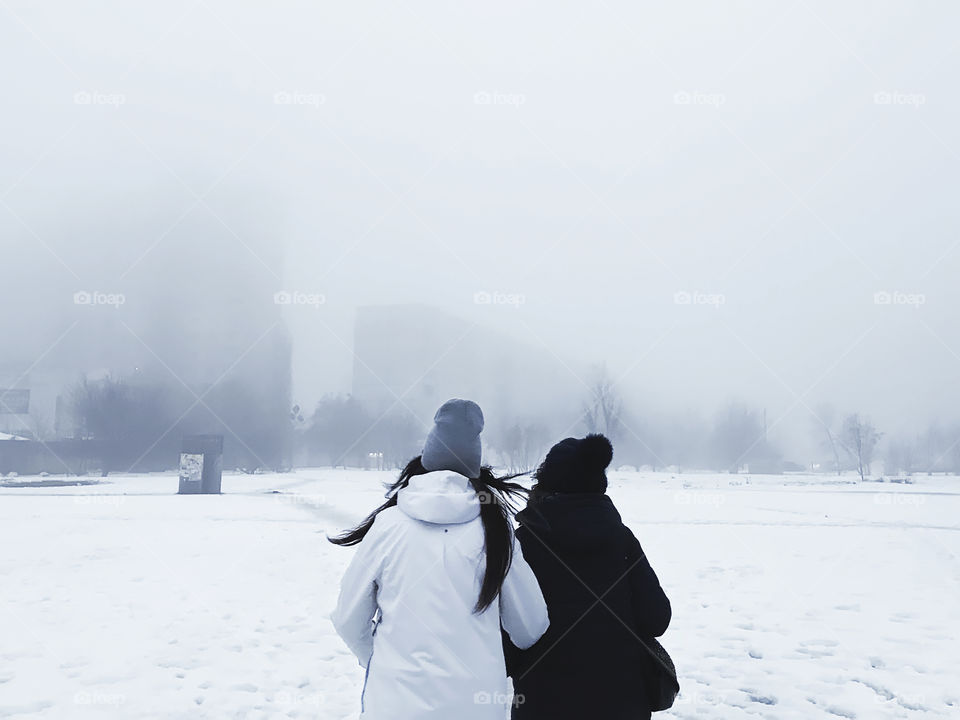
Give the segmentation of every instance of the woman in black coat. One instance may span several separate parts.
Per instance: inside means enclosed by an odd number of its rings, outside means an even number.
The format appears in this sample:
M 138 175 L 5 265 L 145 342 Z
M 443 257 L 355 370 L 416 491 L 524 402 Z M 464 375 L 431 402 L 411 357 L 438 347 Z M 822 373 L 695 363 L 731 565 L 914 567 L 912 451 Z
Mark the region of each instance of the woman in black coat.
M 567 438 L 553 447 L 534 475 L 536 482 L 527 508 L 517 515 L 520 525 L 517 534 L 524 556 L 536 574 L 548 607 L 551 627 L 531 649 L 521 651 L 505 640 L 508 673 L 513 677 L 515 698 L 512 720 L 634 720 L 651 717 L 644 679 L 654 672 L 651 659 L 641 640 L 663 635 L 671 619 L 671 607 L 635 536 L 624 524 L 607 492 L 605 470 L 612 458 L 612 445 L 603 435 L 589 435 L 584 439 Z

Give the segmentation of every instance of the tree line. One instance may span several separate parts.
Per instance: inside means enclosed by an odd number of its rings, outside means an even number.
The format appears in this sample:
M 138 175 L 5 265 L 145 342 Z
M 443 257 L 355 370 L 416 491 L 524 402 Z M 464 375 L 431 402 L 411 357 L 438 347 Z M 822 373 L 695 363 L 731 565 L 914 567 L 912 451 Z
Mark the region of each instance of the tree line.
M 330 394 L 320 399 L 311 411 L 290 405 L 289 397 L 256 385 L 227 379 L 214 386 L 192 390 L 147 381 L 109 376 L 95 380 L 82 379 L 68 392 L 74 439 L 90 441 L 96 451 L 86 464 L 103 472 L 163 470 L 176 466 L 182 434 L 217 433 L 225 435 L 224 468 L 252 471 L 319 465 L 397 469 L 418 453 L 428 427 L 403 407 L 379 415 L 350 394 Z M 912 436 L 887 436 L 859 412 L 840 413 L 825 405 L 812 412 L 811 437 L 817 452 L 799 463 L 769 438 L 765 412 L 740 402 L 729 402 L 710 418 L 690 413 L 668 417 L 643 414 L 626 403 L 605 371 L 600 369 L 584 391 L 580 402 L 561 418 L 543 418 L 532 413 L 522 418 L 493 418 L 484 437 L 490 462 L 516 472 L 532 470 L 553 443 L 564 436 L 595 432 L 605 433 L 616 445 L 616 465 L 653 469 L 755 472 L 811 471 L 840 474 L 854 471 L 862 480 L 873 476 L 880 459 L 887 475 L 933 472 L 960 473 L 960 426 L 934 426 Z

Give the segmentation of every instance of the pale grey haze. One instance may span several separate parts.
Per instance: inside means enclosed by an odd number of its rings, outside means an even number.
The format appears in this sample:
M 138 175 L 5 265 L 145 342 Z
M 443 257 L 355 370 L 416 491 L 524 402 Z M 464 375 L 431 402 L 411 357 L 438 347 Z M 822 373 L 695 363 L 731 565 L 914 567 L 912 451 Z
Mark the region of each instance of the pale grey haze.
M 524 357 L 514 366 L 531 408 L 503 397 L 503 407 L 526 418 L 548 414 L 552 433 L 566 430 L 601 364 L 635 416 L 695 413 L 709 419 L 732 399 L 766 411 L 770 434 L 803 464 L 820 404 L 863 414 L 890 436 L 959 420 L 960 328 L 957 318 L 960 253 L 960 101 L 957 90 L 959 5 L 909 2 L 451 3 L 4 2 L 0 5 L 0 239 L 5 310 L 0 317 L 0 386 L 12 386 L 24 373 L 171 372 L 188 384 L 214 381 L 251 347 L 289 347 L 292 369 L 291 400 L 310 410 L 324 394 L 352 392 L 357 369 L 389 368 L 390 347 L 407 349 L 419 336 L 383 325 L 376 359 L 354 357 L 354 324 L 358 307 L 403 305 L 441 311 L 451 348 L 474 323 L 485 341 Z M 497 386 L 497 376 L 481 352 L 460 357 L 423 400 Z M 76 306 L 77 291 L 123 294 L 120 307 Z M 197 351 L 220 332 L 220 356 Z

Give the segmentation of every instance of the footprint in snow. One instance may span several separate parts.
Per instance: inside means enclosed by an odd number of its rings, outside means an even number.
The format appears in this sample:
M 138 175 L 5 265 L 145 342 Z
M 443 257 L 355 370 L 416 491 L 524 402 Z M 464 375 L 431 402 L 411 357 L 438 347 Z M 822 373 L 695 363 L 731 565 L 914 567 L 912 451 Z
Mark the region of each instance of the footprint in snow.
M 833 657 L 835 654 L 833 650 L 825 649 L 819 649 L 808 647 L 801 647 L 796 650 L 797 653 L 814 658 Z
M 895 698 L 894 694 L 882 686 L 874 684 L 868 681 L 857 678 L 851 678 L 852 682 L 860 683 L 868 688 L 878 695 L 878 700 L 887 701 L 893 700 Z

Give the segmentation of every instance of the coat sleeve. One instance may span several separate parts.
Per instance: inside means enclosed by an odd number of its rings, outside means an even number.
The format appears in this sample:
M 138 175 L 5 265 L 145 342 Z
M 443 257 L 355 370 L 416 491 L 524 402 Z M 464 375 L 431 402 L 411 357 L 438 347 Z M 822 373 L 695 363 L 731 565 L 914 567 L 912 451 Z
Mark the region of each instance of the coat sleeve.
M 334 627 L 349 649 L 354 653 L 362 667 L 367 667 L 373 651 L 374 618 L 378 608 L 377 601 L 377 591 L 383 554 L 379 549 L 378 533 L 375 532 L 376 522 L 364 539 L 359 544 L 342 580 L 337 606 L 331 616 Z
M 500 593 L 500 613 L 502 626 L 512 643 L 520 649 L 528 649 L 542 637 L 549 625 L 547 607 L 537 579 L 524 557 L 519 543 L 514 539 L 513 558 Z
M 669 625 L 672 615 L 671 605 L 645 555 L 639 542 L 629 528 L 625 528 L 627 544 L 627 561 L 634 566 L 630 571 L 631 598 L 635 616 L 637 620 L 639 634 L 644 637 L 658 637 L 663 635 Z

